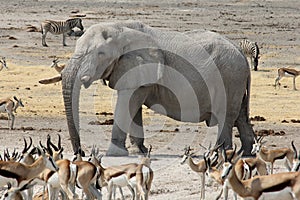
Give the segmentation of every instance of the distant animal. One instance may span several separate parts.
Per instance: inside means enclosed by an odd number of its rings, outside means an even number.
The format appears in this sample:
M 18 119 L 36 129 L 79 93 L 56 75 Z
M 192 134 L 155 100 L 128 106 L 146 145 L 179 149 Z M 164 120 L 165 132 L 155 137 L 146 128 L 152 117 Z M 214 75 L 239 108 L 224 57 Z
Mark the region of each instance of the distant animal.
M 63 34 L 63 46 L 66 46 L 65 39 L 66 36 L 68 32 L 70 32 L 73 28 L 77 27 L 78 28 L 82 31 L 84 28 L 82 24 L 82 20 L 79 18 L 73 18 L 65 21 L 61 21 L 47 20 L 41 23 L 42 41 L 42 45 L 47 47 L 48 46 L 46 43 L 46 36 L 48 32 L 49 32 L 56 35 Z
M 5 57 L 2 57 L 1 61 L 0 59 L 1 66 L 0 67 L 0 71 L 4 68 L 8 69 L 7 64 L 6 66 L 6 61 Z
M 15 117 L 14 113 L 16 113 L 16 111 L 19 106 L 24 107 L 24 105 L 21 99 L 19 99 L 15 96 L 14 95 L 13 99 L 9 98 L 3 99 L 0 100 L 0 113 L 5 113 L 5 111 L 8 115 L 8 119 L 12 120 L 11 121 L 10 129 L 13 129 Z
M 54 58 L 52 62 L 51 68 L 53 68 L 54 67 L 57 72 L 61 73 L 61 71 L 65 68 L 65 64 L 59 65 L 58 66 L 59 58 Z
M 254 71 L 257 71 L 258 69 L 258 65 L 259 53 L 259 48 L 256 42 L 253 42 L 245 39 L 241 41 L 240 40 L 239 46 L 240 44 L 241 49 L 245 55 L 245 56 L 250 58 L 251 60 L 251 64 L 254 68 Z
M 286 77 L 293 77 L 293 89 L 296 90 L 297 90 L 296 88 L 295 79 L 296 79 L 299 74 L 300 76 L 300 71 L 294 69 L 288 68 L 279 68 L 278 71 L 278 75 L 276 79 L 275 80 L 275 85 L 274 85 L 276 89 L 277 84 L 279 87 L 280 85 L 280 83 L 279 82 L 281 78 Z

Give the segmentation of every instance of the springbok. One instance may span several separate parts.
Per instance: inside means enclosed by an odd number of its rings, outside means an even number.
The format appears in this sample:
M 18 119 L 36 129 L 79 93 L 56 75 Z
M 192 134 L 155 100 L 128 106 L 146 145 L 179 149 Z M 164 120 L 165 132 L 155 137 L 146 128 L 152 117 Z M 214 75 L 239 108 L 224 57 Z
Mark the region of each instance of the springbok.
M 291 199 L 300 199 L 300 172 L 287 172 L 275 174 L 259 176 L 256 176 L 252 178 L 244 180 L 240 180 L 235 170 L 234 171 L 237 161 L 241 158 L 241 153 L 236 159 L 228 158 L 224 152 L 225 163 L 223 164 L 222 177 L 223 180 L 227 179 L 233 190 L 241 197 L 245 199 L 252 199 L 257 200 L 263 195 L 267 199 L 284 199 L 286 200 Z
M 1 200 L 22 200 L 24 199 L 21 193 L 21 192 L 32 188 L 35 184 L 32 184 L 31 181 L 29 182 L 24 185 L 20 187 L 12 187 L 11 183 L 8 183 L 7 186 L 8 186 L 4 193 L 3 194 L 1 198 Z
M 1 66 L 0 67 L 0 71 L 4 68 L 8 69 L 7 64 L 6 66 L 6 61 L 5 57 L 2 57 L 1 61 L 0 59 Z
M 89 161 L 95 164 L 100 172 L 100 176 L 98 180 L 98 185 L 101 187 L 107 187 L 108 191 L 108 199 L 112 199 L 112 193 L 116 194 L 115 193 L 115 187 L 119 187 L 123 200 L 124 198 L 123 194 L 120 188 L 127 186 L 130 190 L 132 194 L 132 199 L 148 199 L 149 191 L 150 191 L 153 178 L 153 172 L 149 165 L 150 165 L 150 157 L 151 145 L 148 152 L 148 154 L 141 160 L 140 164 L 134 163 L 130 163 L 116 166 L 112 166 L 104 168 L 101 163 L 102 154 L 97 158 L 95 153 L 92 153 Z
M 58 167 L 55 163 L 51 156 L 46 155 L 40 148 L 37 148 L 38 153 L 40 156 L 33 164 L 29 165 L 24 164 L 19 162 L 9 161 L 0 161 L 0 186 L 4 186 L 8 182 L 15 183 L 12 185 L 16 186 L 20 186 L 26 183 L 32 179 L 37 178 L 42 171 L 47 168 L 53 171 L 58 171 Z
M 14 125 L 15 116 L 14 114 L 19 106 L 24 107 L 22 100 L 17 98 L 18 97 L 14 96 L 13 99 L 9 98 L 3 99 L 0 100 L 0 113 L 7 113 L 8 115 L 8 119 L 12 120 L 11 121 L 10 129 L 12 130 Z
M 57 72 L 60 73 L 61 73 L 61 72 L 65 67 L 66 65 L 65 64 L 59 65 L 58 66 L 59 58 L 54 58 L 52 62 L 51 68 L 53 68 L 54 67 Z
M 200 199 L 205 199 L 205 173 L 207 169 L 207 165 L 204 159 L 199 161 L 198 163 L 195 163 L 192 158 L 193 153 L 189 152 L 192 150 L 189 146 L 184 149 L 185 151 L 183 157 L 181 161 L 181 164 L 185 164 L 185 163 L 189 165 L 191 169 L 197 173 L 201 176 L 201 186 Z
M 296 87 L 295 79 L 300 75 L 300 71 L 294 69 L 288 68 L 279 68 L 278 71 L 278 75 L 276 79 L 275 80 L 275 85 L 274 85 L 276 89 L 277 84 L 279 87 L 280 85 L 279 81 L 284 77 L 293 77 L 293 89 L 296 90 L 297 90 Z
M 294 154 L 293 150 L 292 150 L 289 148 L 280 148 L 268 150 L 268 149 L 262 146 L 263 142 L 262 144 L 263 137 L 261 136 L 257 139 L 255 139 L 255 144 L 254 142 L 253 147 L 251 152 L 254 156 L 255 154 L 259 157 L 264 161 L 271 164 L 270 171 L 271 174 L 273 174 L 273 170 L 274 162 L 277 160 L 286 158 L 285 163 L 286 168 L 290 171 L 291 170 L 291 166 L 293 162 Z

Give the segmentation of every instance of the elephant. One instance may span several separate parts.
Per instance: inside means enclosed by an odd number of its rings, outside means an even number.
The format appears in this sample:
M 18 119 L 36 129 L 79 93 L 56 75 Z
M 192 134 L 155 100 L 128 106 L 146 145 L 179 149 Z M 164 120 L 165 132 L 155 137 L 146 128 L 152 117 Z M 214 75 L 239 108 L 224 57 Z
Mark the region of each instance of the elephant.
M 69 133 L 74 152 L 81 146 L 79 134 L 79 101 L 81 86 L 88 88 L 94 81 L 99 80 L 107 82 L 109 87 L 117 91 L 117 96 L 111 140 L 106 154 L 110 156 L 127 156 L 129 151 L 124 145 L 128 134 L 134 150 L 144 154 L 148 151 L 144 144 L 144 137 L 142 113 L 142 104 L 155 111 L 178 121 L 198 123 L 205 122 L 209 126 L 218 126 L 218 132 L 216 144 L 224 143 L 226 148 L 232 148 L 232 129 L 236 126 L 239 132 L 241 141 L 241 148 L 245 155 L 250 155 L 255 136 L 251 125 L 249 121 L 250 73 L 248 62 L 239 48 L 225 37 L 215 32 L 200 30 L 180 32 L 159 29 L 137 21 L 121 21 L 95 24 L 88 28 L 78 40 L 73 54 L 61 75 L 62 81 L 62 89 Z

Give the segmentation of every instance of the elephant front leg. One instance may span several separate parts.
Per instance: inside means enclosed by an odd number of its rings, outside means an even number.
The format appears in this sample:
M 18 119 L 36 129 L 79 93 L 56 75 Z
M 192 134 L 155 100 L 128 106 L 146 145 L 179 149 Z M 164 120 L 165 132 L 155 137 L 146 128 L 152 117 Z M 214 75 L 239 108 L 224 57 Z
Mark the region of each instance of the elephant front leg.
M 107 155 L 124 156 L 128 155 L 128 152 L 125 146 L 125 144 L 127 133 L 130 133 L 131 142 L 139 153 L 147 153 L 147 149 L 144 145 L 144 136 L 142 120 L 142 106 L 144 102 L 147 97 L 148 89 L 146 88 L 142 88 L 137 90 L 124 90 L 118 91 L 118 97 L 115 111 L 114 116 L 114 121 L 112 133 L 112 138 L 110 146 L 107 152 Z
M 145 154 L 149 151 L 148 150 L 144 145 L 144 134 L 143 127 L 142 112 L 142 108 L 140 107 L 134 116 L 133 120 L 130 127 L 130 141 L 132 145 L 131 153 L 140 153 Z
M 126 137 L 127 133 L 122 130 L 117 123 L 115 119 L 112 131 L 112 134 L 111 143 L 108 150 L 106 154 L 108 156 L 128 156 L 128 152 L 125 146 Z
M 141 95 L 136 95 L 135 91 L 125 90 L 126 91 L 120 90 L 122 91 L 118 91 L 118 97 L 115 111 L 114 116 L 114 122 L 112 132 L 112 137 L 110 146 L 107 152 L 107 155 L 118 156 L 127 156 L 128 152 L 125 146 L 126 137 L 129 132 L 132 125 L 133 120 L 141 107 L 141 102 L 136 97 Z M 139 143 L 143 142 L 143 133 L 141 137 L 139 134 L 133 136 L 139 139 L 134 139 L 134 143 L 138 143 L 138 145 L 142 145 Z

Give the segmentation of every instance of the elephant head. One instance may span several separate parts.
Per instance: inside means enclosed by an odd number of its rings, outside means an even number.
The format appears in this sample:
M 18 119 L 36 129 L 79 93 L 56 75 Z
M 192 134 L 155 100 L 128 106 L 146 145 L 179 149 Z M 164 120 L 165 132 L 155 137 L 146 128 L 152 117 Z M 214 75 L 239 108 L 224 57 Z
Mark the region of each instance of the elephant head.
M 79 39 L 76 44 L 75 52 L 62 73 L 62 78 L 63 96 L 64 100 L 68 126 L 74 152 L 80 147 L 79 128 L 79 115 L 78 111 L 80 91 L 82 83 L 86 89 L 96 80 L 101 79 L 109 81 L 109 87 L 119 90 L 136 88 L 153 81 L 159 80 L 159 76 L 149 76 L 149 73 L 161 74 L 156 71 L 148 68 L 159 66 L 156 63 L 163 63 L 163 56 L 157 45 L 149 35 L 141 31 L 144 27 L 143 23 L 135 22 L 128 23 L 104 24 L 98 24 L 90 27 Z M 133 72 L 131 77 L 136 77 L 131 79 L 121 77 L 129 71 Z M 148 67 L 136 67 L 146 65 Z M 150 66 L 151 62 L 155 64 Z M 133 70 L 135 68 L 139 70 Z

